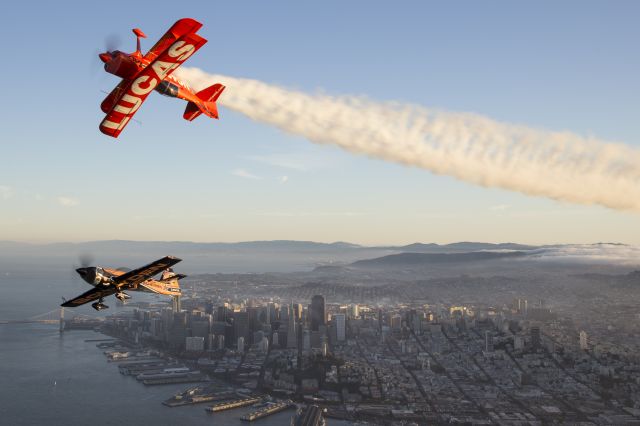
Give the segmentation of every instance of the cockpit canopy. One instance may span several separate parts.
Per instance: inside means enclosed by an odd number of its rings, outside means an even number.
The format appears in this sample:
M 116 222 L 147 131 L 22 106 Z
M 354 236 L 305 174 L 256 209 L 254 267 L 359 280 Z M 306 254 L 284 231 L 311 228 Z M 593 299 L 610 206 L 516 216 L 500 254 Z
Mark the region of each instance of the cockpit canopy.
M 160 94 L 171 97 L 176 97 L 178 96 L 179 88 L 176 84 L 166 81 L 162 81 L 156 86 L 155 90 L 159 92 Z

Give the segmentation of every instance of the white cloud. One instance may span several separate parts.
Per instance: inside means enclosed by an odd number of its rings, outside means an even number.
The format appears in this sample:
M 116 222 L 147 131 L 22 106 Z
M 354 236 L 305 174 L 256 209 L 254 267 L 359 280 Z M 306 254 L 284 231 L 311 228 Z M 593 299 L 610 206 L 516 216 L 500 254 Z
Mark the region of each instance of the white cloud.
M 314 148 L 313 152 L 294 152 L 254 155 L 245 157 L 245 159 L 265 164 L 271 166 L 301 172 L 307 172 L 313 170 L 327 168 L 335 165 L 336 161 L 335 156 Z
M 277 167 L 300 171 L 307 171 L 309 167 L 306 163 L 305 159 L 298 155 L 284 154 L 272 154 L 270 155 L 259 155 L 246 157 L 248 159 L 266 164 Z
M 600 243 L 596 244 L 576 244 L 545 247 L 534 251 L 532 257 L 540 260 L 597 262 L 626 264 L 637 265 L 640 257 L 640 246 L 609 243 Z
M 12 187 L 8 186 L 0 185 L 0 198 L 6 200 L 12 197 L 14 193 Z
M 439 175 L 446 175 L 480 186 L 512 190 L 532 196 L 542 196 L 558 201 L 589 205 L 597 204 L 613 209 L 640 212 L 640 149 L 630 146 L 566 132 L 553 132 L 500 122 L 476 114 L 449 112 L 396 102 L 375 102 L 362 97 L 317 95 L 295 91 L 253 80 L 208 74 L 198 69 L 180 67 L 180 76 L 196 86 L 207 86 L 213 81 L 223 81 L 229 89 L 222 94 L 221 103 L 227 108 L 244 114 L 251 119 L 274 126 L 289 134 L 303 137 L 317 144 L 338 146 L 350 152 L 427 170 Z M 300 169 L 300 164 L 270 155 L 255 158 L 285 167 Z
M 231 174 L 235 176 L 248 179 L 260 180 L 263 178 L 261 177 L 253 174 L 244 169 L 240 168 L 232 171 Z
M 510 206 L 506 204 L 499 204 L 501 205 L 497 205 L 490 207 L 490 210 L 495 211 L 502 211 L 506 210 L 511 207 Z
M 78 199 L 71 197 L 64 196 L 60 196 L 56 198 L 59 204 L 65 207 L 72 207 L 76 206 L 80 203 Z
M 260 212 L 254 213 L 259 216 L 282 217 L 357 217 L 364 216 L 366 213 L 347 211 L 337 211 L 333 212 L 329 211 L 320 211 L 298 212 L 276 211 L 268 211 L 264 212 Z
M 278 178 L 281 183 L 286 183 L 289 179 L 289 177 L 285 175 L 286 176 L 281 176 Z

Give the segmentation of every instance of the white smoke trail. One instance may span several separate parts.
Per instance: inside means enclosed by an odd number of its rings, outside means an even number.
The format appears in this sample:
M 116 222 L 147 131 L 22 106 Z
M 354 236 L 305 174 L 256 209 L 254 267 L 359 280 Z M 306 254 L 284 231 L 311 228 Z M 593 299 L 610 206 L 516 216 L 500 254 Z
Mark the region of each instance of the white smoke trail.
M 449 175 L 468 182 L 488 187 L 496 187 L 579 204 L 597 204 L 614 209 L 640 212 L 640 151 L 619 143 L 610 143 L 565 132 L 551 132 L 498 122 L 475 114 L 437 111 L 414 105 L 376 102 L 359 97 L 344 96 L 312 95 L 279 87 L 254 80 L 209 74 L 195 68 L 185 68 L 176 73 L 199 89 L 220 81 L 227 86 L 219 103 L 258 121 L 273 125 L 289 133 L 302 136 L 315 143 L 333 144 L 355 153 L 422 168 L 437 174 Z

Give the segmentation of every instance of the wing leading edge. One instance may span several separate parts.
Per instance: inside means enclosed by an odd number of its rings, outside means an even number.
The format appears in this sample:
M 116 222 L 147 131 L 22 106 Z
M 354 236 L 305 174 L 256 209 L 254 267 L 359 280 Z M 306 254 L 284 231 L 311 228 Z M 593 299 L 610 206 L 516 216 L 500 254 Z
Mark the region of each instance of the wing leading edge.
M 119 289 L 137 285 L 166 269 L 171 267 L 181 261 L 179 258 L 171 256 L 166 256 L 162 258 L 142 267 L 132 270 L 114 278 L 115 286 Z
M 92 301 L 100 299 L 112 295 L 118 291 L 112 286 L 107 287 L 95 287 L 91 289 L 79 296 L 71 300 L 66 301 L 59 306 L 66 307 L 75 307 L 83 305 Z

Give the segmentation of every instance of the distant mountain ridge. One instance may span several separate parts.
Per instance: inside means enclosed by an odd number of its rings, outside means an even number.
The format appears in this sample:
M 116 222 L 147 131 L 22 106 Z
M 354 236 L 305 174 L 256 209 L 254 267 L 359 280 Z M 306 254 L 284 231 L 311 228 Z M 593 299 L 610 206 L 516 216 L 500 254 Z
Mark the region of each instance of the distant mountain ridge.
M 540 246 L 525 245 L 514 243 L 494 243 L 472 242 L 458 242 L 441 245 L 433 243 L 426 244 L 422 243 L 415 243 L 404 246 L 397 247 L 395 248 L 407 252 L 420 252 L 427 253 L 431 252 L 446 253 L 452 253 L 467 252 L 489 250 L 530 250 L 540 248 Z
M 393 250 L 401 252 L 429 252 L 448 253 L 490 250 L 529 250 L 541 247 L 511 243 L 459 242 L 447 244 L 423 243 L 418 242 L 402 246 L 387 245 L 377 246 L 367 246 L 341 241 L 329 243 L 299 240 L 266 240 L 231 242 L 202 242 L 180 241 L 148 241 L 126 240 L 100 240 L 80 242 L 30 243 L 0 240 L 0 248 L 64 248 L 97 247 L 110 248 L 126 246 L 144 247 L 157 246 L 200 249 L 213 248 L 294 249 L 306 249 L 327 248 L 345 250 L 353 249 L 384 250 Z
M 0 241 L 0 273 L 20 265 L 38 264 L 50 267 L 67 267 L 77 262 L 79 256 L 89 254 L 99 266 L 118 265 L 137 267 L 165 255 L 173 255 L 183 259 L 182 268 L 192 273 L 201 272 L 248 272 L 253 273 L 274 272 L 310 271 L 319 266 L 325 266 L 324 270 L 337 270 L 355 263 L 357 268 L 378 263 L 388 265 L 428 264 L 441 265 L 463 262 L 478 266 L 480 262 L 522 257 L 525 252 L 532 261 L 555 261 L 562 262 L 597 261 L 604 262 L 621 258 L 628 263 L 637 264 L 636 259 L 640 259 L 640 247 L 612 244 L 552 245 L 538 246 L 510 243 L 457 242 L 449 244 L 421 243 L 393 246 L 365 246 L 342 241 L 329 243 L 293 240 L 278 240 L 231 242 L 101 240 L 75 243 L 68 242 L 36 244 L 8 241 Z
M 432 264 L 438 264 L 464 262 L 486 261 L 527 256 L 527 253 L 523 251 L 474 251 L 476 252 L 452 253 L 406 253 L 394 254 L 377 258 L 357 261 L 350 264 L 349 266 L 355 268 L 378 268 L 401 267 L 417 267 Z

